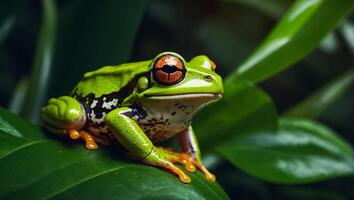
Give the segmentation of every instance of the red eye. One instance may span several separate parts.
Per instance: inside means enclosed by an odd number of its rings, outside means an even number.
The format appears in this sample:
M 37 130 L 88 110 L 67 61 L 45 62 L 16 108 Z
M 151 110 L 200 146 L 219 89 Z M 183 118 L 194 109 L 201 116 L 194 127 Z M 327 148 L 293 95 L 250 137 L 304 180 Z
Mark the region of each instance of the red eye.
M 153 69 L 153 76 L 156 81 L 162 84 L 167 85 L 172 85 L 177 83 L 183 80 L 186 71 L 184 67 L 183 61 L 174 55 L 168 54 L 169 55 L 164 55 L 160 57 L 155 61 Z

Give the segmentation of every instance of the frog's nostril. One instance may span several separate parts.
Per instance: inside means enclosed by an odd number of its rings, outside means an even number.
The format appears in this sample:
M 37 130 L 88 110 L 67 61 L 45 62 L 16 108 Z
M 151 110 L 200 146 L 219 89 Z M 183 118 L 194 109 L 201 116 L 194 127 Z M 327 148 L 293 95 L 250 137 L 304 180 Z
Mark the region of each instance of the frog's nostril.
M 204 75 L 204 80 L 209 82 L 212 81 L 212 77 L 210 75 L 206 75 L 205 77 Z

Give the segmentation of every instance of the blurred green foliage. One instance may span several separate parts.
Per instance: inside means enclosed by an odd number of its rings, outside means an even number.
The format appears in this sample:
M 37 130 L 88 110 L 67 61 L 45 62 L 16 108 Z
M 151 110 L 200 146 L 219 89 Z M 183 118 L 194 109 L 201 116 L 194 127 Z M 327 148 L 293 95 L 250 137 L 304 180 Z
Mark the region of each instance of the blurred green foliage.
M 126 62 L 150 59 L 160 52 L 168 50 L 178 52 L 188 60 L 197 54 L 206 54 L 217 63 L 219 72 L 225 79 L 225 94 L 222 101 L 202 111 L 195 119 L 195 125 L 206 160 L 214 160 L 211 166 L 216 174 L 219 182 L 231 199 L 354 199 L 353 186 L 354 161 L 352 147 L 354 143 L 353 104 L 354 25 L 353 0 L 267 0 L 205 0 L 185 1 L 159 0 L 117 1 L 111 0 L 95 1 L 17 0 L 0 2 L 0 100 L 1 105 L 37 124 L 39 107 L 50 97 L 68 94 L 83 73 L 105 65 L 113 65 Z M 42 190 L 39 186 L 55 180 L 61 173 L 45 174 L 31 174 L 23 181 L 27 173 L 23 168 L 28 158 L 29 167 L 37 166 L 31 160 L 34 154 L 22 148 L 32 142 L 36 143 L 44 138 L 35 138 L 42 132 L 1 109 L 0 116 L 0 135 L 3 139 L 0 146 L 0 153 L 12 155 L 0 161 L 2 169 L 0 177 L 12 183 L 10 189 L 0 185 L 0 197 L 6 194 L 6 199 L 31 192 L 38 197 L 46 197 L 51 191 Z M 216 184 L 204 189 L 203 181 L 198 181 L 188 188 L 170 182 L 170 187 L 196 198 L 228 198 Z M 119 178 L 144 172 L 160 176 L 161 182 L 168 181 L 168 177 L 155 170 L 137 165 L 135 169 L 125 171 Z M 87 162 L 102 161 L 102 166 L 95 173 L 100 173 L 111 165 L 107 153 L 99 151 L 94 157 L 88 158 Z M 72 193 L 83 194 L 86 189 L 94 186 L 95 182 L 86 182 L 55 198 L 68 198 Z M 179 198 L 166 189 L 166 196 L 150 195 L 145 198 Z M 143 184 L 153 184 L 147 181 L 136 185 L 142 194 L 148 193 Z M 9 159 L 17 176 L 7 176 L 10 164 Z M 35 146 L 41 152 L 50 152 L 50 147 Z M 73 180 L 68 180 L 52 190 L 59 190 Z M 53 153 L 60 144 L 44 139 L 53 144 Z M 306 185 L 283 185 L 281 184 L 310 183 Z M 102 194 L 109 195 L 115 191 L 106 190 Z M 66 158 L 74 163 L 79 157 Z M 44 172 L 52 166 L 42 165 Z M 65 159 L 56 166 L 65 166 Z M 85 154 L 82 150 L 76 150 L 78 155 Z M 282 115 L 297 117 L 283 119 Z M 42 154 L 51 160 L 51 154 Z M 17 154 L 26 156 L 20 160 Z M 212 154 L 216 148 L 219 155 Z M 65 150 L 67 156 L 71 150 Z M 124 161 L 118 165 L 127 165 Z

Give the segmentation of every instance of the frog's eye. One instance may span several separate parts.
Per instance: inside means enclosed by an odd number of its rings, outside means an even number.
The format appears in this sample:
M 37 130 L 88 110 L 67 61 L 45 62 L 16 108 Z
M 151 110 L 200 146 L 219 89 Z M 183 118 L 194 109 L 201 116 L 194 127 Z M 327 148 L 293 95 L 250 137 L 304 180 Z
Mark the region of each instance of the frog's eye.
M 177 83 L 183 80 L 186 71 L 182 60 L 174 55 L 168 54 L 169 55 L 164 55 L 158 58 L 155 62 L 153 68 L 153 76 L 155 80 L 159 83 L 166 85 L 172 85 Z

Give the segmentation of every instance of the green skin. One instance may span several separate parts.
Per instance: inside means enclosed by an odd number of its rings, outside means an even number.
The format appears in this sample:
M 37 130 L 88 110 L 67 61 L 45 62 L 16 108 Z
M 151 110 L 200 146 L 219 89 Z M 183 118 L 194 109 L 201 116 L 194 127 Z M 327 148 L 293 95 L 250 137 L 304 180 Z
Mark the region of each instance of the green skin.
M 201 163 L 200 150 L 191 123 L 191 119 L 196 112 L 212 102 L 219 100 L 223 91 L 222 79 L 212 68 L 212 61 L 207 57 L 202 55 L 193 58 L 190 62 L 186 62 L 180 55 L 172 52 L 163 52 L 151 60 L 114 66 L 106 66 L 92 72 L 88 72 L 75 88 L 71 96 L 66 96 L 50 99 L 48 105 L 42 108 L 42 117 L 46 127 L 54 132 L 63 133 L 68 129 L 85 130 L 91 133 L 97 138 L 115 138 L 135 157 L 151 165 L 165 167 L 171 165 L 177 158 L 172 152 L 154 145 L 175 135 L 178 135 L 182 150 L 199 163 Z M 184 78 L 180 82 L 170 85 L 161 84 L 151 75 L 156 59 L 168 54 L 179 58 L 183 63 L 186 70 Z

